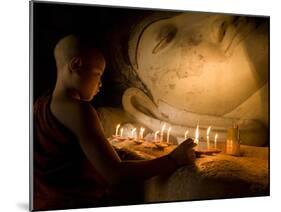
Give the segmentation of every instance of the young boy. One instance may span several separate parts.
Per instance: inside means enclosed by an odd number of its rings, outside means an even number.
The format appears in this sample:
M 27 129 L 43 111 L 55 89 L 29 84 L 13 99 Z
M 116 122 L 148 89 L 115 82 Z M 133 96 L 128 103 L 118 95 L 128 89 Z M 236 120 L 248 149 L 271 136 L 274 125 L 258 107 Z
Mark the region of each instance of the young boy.
M 54 90 L 38 99 L 34 105 L 34 195 L 33 209 L 37 210 L 48 209 L 70 208 L 98 206 L 114 202 L 112 189 L 116 185 L 126 182 L 141 182 L 153 176 L 173 171 L 181 166 L 193 163 L 196 155 L 192 149 L 195 145 L 191 139 L 184 142 L 168 155 L 152 160 L 121 161 L 118 155 L 105 137 L 96 111 L 89 102 L 99 92 L 100 81 L 106 65 L 105 60 L 101 52 L 76 36 L 70 35 L 60 40 L 56 46 L 54 52 L 57 69 L 57 81 Z

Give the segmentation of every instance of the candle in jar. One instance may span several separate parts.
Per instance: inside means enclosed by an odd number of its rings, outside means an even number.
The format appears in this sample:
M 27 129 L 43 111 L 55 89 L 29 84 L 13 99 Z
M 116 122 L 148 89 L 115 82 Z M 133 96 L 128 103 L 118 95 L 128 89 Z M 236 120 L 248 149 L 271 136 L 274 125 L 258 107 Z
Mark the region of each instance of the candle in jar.
M 167 144 L 169 144 L 169 137 L 170 135 L 171 127 L 168 128 L 167 137 Z
M 185 133 L 184 138 L 185 136 L 185 140 L 186 140 L 189 132 L 188 129 Z
M 163 124 L 162 128 L 161 129 L 160 140 L 163 141 L 163 136 L 166 125 L 167 124 Z
M 159 130 L 155 132 L 154 137 L 154 138 L 155 143 L 158 139 L 158 135 L 160 131 Z
M 119 123 L 116 127 L 115 137 L 116 136 L 118 135 L 118 130 L 120 126 L 120 125 Z

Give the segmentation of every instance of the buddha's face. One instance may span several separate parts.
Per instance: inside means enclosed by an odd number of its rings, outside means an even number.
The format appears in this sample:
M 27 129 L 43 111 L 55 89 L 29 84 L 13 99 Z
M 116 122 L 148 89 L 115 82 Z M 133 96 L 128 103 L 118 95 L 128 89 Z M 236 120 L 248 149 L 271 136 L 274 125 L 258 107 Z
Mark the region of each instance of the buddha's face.
M 202 114 L 221 115 L 231 111 L 243 102 L 248 98 L 263 85 L 268 81 L 268 23 L 261 18 L 250 18 L 238 16 L 191 13 L 185 13 L 168 19 L 160 20 L 151 24 L 145 28 L 139 39 L 139 42 L 135 51 L 136 55 L 137 65 L 136 70 L 139 76 L 151 93 L 156 104 L 163 102 L 177 108 Z

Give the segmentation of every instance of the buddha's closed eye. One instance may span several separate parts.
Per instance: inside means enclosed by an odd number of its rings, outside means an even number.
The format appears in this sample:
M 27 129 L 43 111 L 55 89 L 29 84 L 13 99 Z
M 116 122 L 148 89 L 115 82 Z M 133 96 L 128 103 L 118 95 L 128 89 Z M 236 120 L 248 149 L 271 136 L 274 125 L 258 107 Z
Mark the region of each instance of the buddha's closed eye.
M 214 37 L 216 42 L 222 42 L 223 38 L 224 39 L 228 26 L 229 25 L 227 21 L 221 20 L 219 20 L 215 22 L 213 28 Z
M 152 53 L 155 54 L 162 50 L 173 40 L 177 33 L 177 27 L 173 25 L 167 25 L 163 27 L 162 27 L 159 33 L 158 32 L 158 37 L 156 38 L 157 42 L 156 46 L 153 49 Z

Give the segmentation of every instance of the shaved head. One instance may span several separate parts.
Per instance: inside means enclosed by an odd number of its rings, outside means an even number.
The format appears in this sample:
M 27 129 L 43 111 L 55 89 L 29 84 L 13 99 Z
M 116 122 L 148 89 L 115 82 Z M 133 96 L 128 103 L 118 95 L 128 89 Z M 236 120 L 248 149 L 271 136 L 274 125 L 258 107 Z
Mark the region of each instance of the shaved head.
M 73 35 L 68 35 L 60 40 L 55 47 L 54 54 L 56 62 L 57 70 L 57 75 L 56 90 L 59 96 L 61 95 L 60 92 L 64 92 L 76 99 L 87 101 L 91 100 L 97 93 L 101 84 L 101 77 L 105 69 L 105 59 L 103 55 L 99 49 L 95 48 L 91 40 Z
M 95 58 L 95 62 L 97 66 L 104 67 L 105 63 L 105 61 L 103 55 L 96 49 L 93 46 L 89 41 L 84 40 L 77 36 L 73 35 L 68 35 L 60 40 L 55 47 L 54 51 L 54 55 L 56 62 L 57 67 L 58 71 L 60 69 L 70 62 L 72 58 L 79 57 L 88 60 L 92 58 Z

